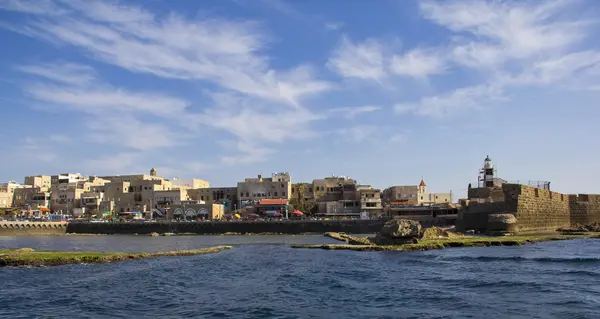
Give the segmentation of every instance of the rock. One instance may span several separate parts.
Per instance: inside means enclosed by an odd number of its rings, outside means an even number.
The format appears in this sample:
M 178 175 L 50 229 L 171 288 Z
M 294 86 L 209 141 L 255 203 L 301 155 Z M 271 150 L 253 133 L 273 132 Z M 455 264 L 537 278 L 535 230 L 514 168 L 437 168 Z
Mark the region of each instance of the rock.
M 506 213 L 500 214 L 489 214 L 487 224 L 487 231 L 490 232 L 513 232 L 511 233 L 517 232 L 517 221 L 516 217 L 512 214 Z
M 152 237 L 156 237 L 160 236 L 159 233 L 155 232 L 152 232 L 151 235 Z
M 397 219 L 386 222 L 379 234 L 373 237 L 369 240 L 377 245 L 400 245 L 404 244 L 417 243 L 421 232 L 421 224 L 417 221 L 402 219 Z
M 395 219 L 389 221 L 385 223 L 380 233 L 383 236 L 389 238 L 405 238 L 420 237 L 421 231 L 421 225 L 418 221 L 403 219 Z
M 20 249 L 15 249 L 15 251 L 20 252 L 32 252 L 35 250 L 31 248 L 18 248 Z
M 448 234 L 441 228 L 434 226 L 433 227 L 427 228 L 425 229 L 421 238 L 424 239 L 436 239 L 444 237 L 448 237 Z

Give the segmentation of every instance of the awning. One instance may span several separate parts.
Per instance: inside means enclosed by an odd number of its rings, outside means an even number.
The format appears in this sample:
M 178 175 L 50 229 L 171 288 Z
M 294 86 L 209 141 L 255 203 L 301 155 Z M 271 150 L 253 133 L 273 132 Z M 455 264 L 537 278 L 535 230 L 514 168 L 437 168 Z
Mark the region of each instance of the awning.
M 42 212 L 49 212 L 50 210 L 48 208 L 44 207 L 40 207 L 39 210 Z
M 273 210 L 269 211 L 265 211 L 265 214 L 270 216 L 274 216 L 280 212 Z
M 299 216 L 304 215 L 304 213 L 300 212 L 302 211 L 297 210 L 291 213 L 294 215 L 295 215 Z
M 236 216 L 234 217 L 238 219 L 242 217 L 238 214 L 233 215 Z
M 254 218 L 259 217 L 259 215 L 254 213 L 250 213 L 249 215 L 248 213 L 248 217 L 253 217 Z

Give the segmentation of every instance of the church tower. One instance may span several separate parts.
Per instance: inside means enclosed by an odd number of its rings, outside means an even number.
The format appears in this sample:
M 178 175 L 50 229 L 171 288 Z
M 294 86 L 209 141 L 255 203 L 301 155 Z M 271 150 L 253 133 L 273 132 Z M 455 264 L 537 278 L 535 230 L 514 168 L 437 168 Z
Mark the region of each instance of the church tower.
M 422 178 L 420 183 L 419 186 L 419 193 L 421 194 L 425 194 L 426 192 L 426 185 L 423 178 Z

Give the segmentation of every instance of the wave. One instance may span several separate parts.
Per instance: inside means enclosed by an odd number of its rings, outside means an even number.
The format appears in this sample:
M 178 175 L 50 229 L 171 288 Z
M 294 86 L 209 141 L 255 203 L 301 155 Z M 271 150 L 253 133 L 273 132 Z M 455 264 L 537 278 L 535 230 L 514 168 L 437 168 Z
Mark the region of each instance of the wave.
M 444 260 L 451 259 L 468 261 L 466 260 L 485 262 L 495 262 L 499 261 L 518 262 L 527 262 L 550 263 L 573 263 L 577 264 L 590 263 L 600 263 L 600 257 L 576 257 L 570 258 L 548 257 L 536 257 L 530 258 L 518 256 L 462 256 L 458 257 L 444 257 L 438 258 Z

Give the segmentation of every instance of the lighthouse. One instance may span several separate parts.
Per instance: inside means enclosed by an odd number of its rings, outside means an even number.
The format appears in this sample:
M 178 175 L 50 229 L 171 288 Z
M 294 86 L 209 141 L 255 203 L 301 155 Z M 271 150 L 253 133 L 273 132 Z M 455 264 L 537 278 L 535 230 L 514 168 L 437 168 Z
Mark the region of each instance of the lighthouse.
M 496 171 L 493 163 L 492 162 L 491 158 L 487 155 L 484 161 L 484 163 L 483 167 L 480 171 L 479 177 L 478 182 L 479 180 L 479 187 L 493 187 L 494 185 L 495 176 Z

